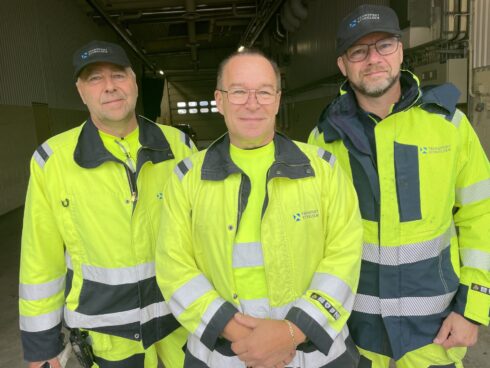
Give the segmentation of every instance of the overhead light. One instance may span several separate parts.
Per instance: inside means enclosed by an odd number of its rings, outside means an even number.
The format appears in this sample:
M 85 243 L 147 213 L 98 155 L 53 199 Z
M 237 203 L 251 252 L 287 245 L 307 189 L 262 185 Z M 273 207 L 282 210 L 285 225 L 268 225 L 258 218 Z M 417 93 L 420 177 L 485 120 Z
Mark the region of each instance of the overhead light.
M 158 69 L 158 73 L 163 76 L 164 75 L 164 71 L 160 69 L 159 71 Z
M 240 45 L 237 51 L 239 52 L 243 52 L 245 48 L 242 44 L 241 47 Z

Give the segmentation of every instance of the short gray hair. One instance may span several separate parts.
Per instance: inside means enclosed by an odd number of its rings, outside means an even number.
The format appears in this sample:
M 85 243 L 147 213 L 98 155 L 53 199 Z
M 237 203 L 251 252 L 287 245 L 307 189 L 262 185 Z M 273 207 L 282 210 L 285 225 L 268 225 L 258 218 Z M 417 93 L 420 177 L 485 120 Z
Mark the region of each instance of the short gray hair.
M 276 78 L 277 90 L 280 91 L 281 89 L 281 76 L 279 68 L 276 62 L 267 56 L 261 51 L 257 49 L 251 48 L 246 48 L 241 51 L 236 51 L 223 60 L 220 64 L 218 68 L 217 77 L 217 82 L 216 89 L 222 89 L 222 85 L 223 71 L 226 66 L 233 58 L 243 56 L 258 56 L 262 57 L 268 61 L 272 67 L 274 71 Z

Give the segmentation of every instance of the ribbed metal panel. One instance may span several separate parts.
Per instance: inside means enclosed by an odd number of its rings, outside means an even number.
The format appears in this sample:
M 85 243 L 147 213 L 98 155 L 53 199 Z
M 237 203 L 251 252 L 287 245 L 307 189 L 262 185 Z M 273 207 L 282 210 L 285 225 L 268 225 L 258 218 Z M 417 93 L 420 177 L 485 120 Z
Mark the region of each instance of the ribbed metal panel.
M 478 68 L 485 67 L 490 65 L 490 49 L 489 45 L 490 35 L 490 1 L 486 0 L 474 0 L 473 10 L 472 31 L 473 68 Z
M 0 60 L 0 104 L 21 105 L 30 105 L 31 101 L 42 102 L 47 102 L 46 92 L 43 76 L 43 66 L 40 60 L 40 41 L 44 36 L 38 26 L 39 19 L 36 13 L 36 1 L 1 1 L 0 6 L 0 47 L 2 54 Z
M 287 78 L 288 84 L 288 89 L 295 89 L 329 76 L 337 74 L 338 70 L 336 63 L 335 46 L 335 40 L 337 28 L 340 21 L 347 14 L 358 6 L 367 3 L 383 5 L 389 5 L 389 0 L 368 1 L 364 0 L 352 0 L 348 1 L 312 1 L 308 2 L 308 17 L 301 25 L 297 32 L 289 34 L 289 51 L 291 63 L 289 66 Z

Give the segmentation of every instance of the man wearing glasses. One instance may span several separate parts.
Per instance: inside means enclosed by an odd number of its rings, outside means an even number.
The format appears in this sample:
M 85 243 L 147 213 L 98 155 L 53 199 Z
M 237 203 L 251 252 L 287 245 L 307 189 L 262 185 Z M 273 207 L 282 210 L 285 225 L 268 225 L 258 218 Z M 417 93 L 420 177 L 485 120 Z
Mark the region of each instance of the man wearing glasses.
M 101 41 L 91 41 L 73 54 L 74 78 L 80 96 L 90 115 L 84 124 L 51 138 L 36 150 L 31 161 L 31 174 L 25 207 L 20 272 L 20 325 L 25 358 L 30 368 L 47 367 L 60 368 L 60 363 L 56 357 L 63 348 L 60 336 L 62 322 L 71 329 L 70 340 L 75 341 L 74 350 L 84 362 L 83 367 L 91 367 L 93 360 L 99 368 L 156 368 L 160 358 L 167 368 L 180 368 L 184 358 L 182 350 L 186 334 L 172 315 L 156 283 L 154 256 L 162 203 L 166 199 L 161 192 L 176 163 L 196 151 L 189 138 L 176 129 L 156 124 L 135 113 L 138 90 L 135 73 L 125 52 L 119 45 Z
M 219 69 L 215 97 L 219 111 L 224 117 L 228 132 L 204 151 L 180 162 L 166 188 L 161 232 L 157 245 L 157 281 L 174 315 L 189 332 L 185 362 L 185 367 L 281 367 L 288 366 L 309 368 L 328 367 L 357 367 L 358 353 L 350 338 L 346 325 L 356 291 L 361 253 L 361 226 L 354 189 L 340 169 L 334 156 L 322 149 L 293 141 L 273 130 L 281 96 L 280 74 L 276 64 L 257 51 L 247 50 L 233 55 L 223 61 Z
M 461 367 L 466 348 L 476 343 L 479 324 L 489 325 L 490 208 L 490 167 L 486 156 L 466 116 L 455 107 L 460 93 L 451 84 L 421 89 L 416 76 L 399 68 L 404 58 L 397 16 L 393 10 L 385 6 L 362 5 L 341 20 L 337 35 L 338 68 L 347 79 L 341 86 L 340 94 L 322 113 L 319 123 L 310 136 L 309 142 L 331 151 L 337 156 L 340 164 L 349 174 L 357 191 L 364 228 L 364 240 L 360 282 L 349 325 L 353 337 L 361 352 L 361 367 L 388 368 L 392 358 L 398 367 L 414 368 L 439 367 Z

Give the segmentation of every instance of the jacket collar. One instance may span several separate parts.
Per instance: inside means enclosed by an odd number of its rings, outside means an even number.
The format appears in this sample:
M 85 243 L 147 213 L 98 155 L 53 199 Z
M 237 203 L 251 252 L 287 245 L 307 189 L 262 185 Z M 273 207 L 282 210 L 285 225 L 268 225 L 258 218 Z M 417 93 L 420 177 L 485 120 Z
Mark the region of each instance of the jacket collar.
M 175 158 L 169 144 L 163 133 L 156 124 L 141 116 L 137 116 L 137 120 L 139 127 L 139 140 L 141 147 L 138 153 L 138 163 L 137 172 L 145 162 L 150 161 L 154 164 L 160 162 Z M 90 116 L 82 127 L 74 153 L 74 160 L 80 166 L 88 169 L 97 167 L 107 161 L 112 161 L 121 162 L 111 154 L 104 146 L 97 129 Z
M 315 175 L 309 159 L 299 148 L 295 143 L 281 133 L 276 132 L 274 136 L 275 160 L 270 169 L 268 179 L 275 177 L 286 177 L 292 179 L 302 178 Z M 241 169 L 237 167 L 230 157 L 230 142 L 228 133 L 226 133 L 212 144 L 207 150 L 204 159 L 201 171 L 201 180 L 207 180 L 218 181 L 226 179 L 230 175 L 234 173 L 242 173 Z

